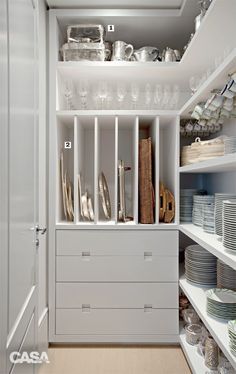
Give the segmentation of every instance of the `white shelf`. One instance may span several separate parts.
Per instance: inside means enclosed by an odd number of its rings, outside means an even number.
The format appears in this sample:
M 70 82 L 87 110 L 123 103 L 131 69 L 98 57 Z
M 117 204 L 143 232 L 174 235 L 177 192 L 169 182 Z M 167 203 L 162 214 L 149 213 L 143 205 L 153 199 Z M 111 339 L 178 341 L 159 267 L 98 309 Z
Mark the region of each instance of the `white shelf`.
M 229 340 L 227 326 L 227 322 L 215 319 L 207 315 L 206 308 L 207 302 L 205 293 L 209 288 L 203 288 L 195 286 L 186 281 L 185 275 L 180 278 L 180 286 L 183 291 L 200 317 L 207 328 L 225 355 L 231 363 L 235 370 L 236 368 L 236 358 L 231 352 L 229 346 Z
M 222 58 L 226 48 L 232 51 L 235 47 L 235 27 L 234 25 L 236 9 L 236 4 L 234 0 L 227 0 L 227 6 L 223 0 L 214 0 L 203 19 L 199 28 L 195 34 L 181 60 L 181 64 L 186 69 L 186 73 L 191 71 L 192 75 L 198 75 L 198 72 L 202 73 L 206 73 L 207 70 L 214 65 L 215 58 L 221 57 Z M 223 22 L 224 25 L 224 30 L 223 34 L 219 26 Z M 227 35 L 227 41 L 225 36 L 225 35 Z M 225 22 L 223 21 L 224 16 Z
M 233 73 L 236 68 L 236 49 L 234 49 L 226 58 L 223 62 L 208 78 L 200 87 L 194 95 L 187 101 L 183 107 L 180 112 L 181 116 L 188 117 L 190 112 L 192 112 L 195 106 L 198 103 L 202 101 L 206 101 L 209 97 L 212 90 L 217 88 L 222 89 L 229 79 L 228 74 Z
M 197 346 L 193 346 L 187 343 L 186 341 L 184 328 L 181 326 L 179 339 L 180 337 L 180 344 L 193 374 L 204 374 L 206 373 L 208 369 L 205 365 L 203 356 L 200 355 L 197 351 Z
M 236 169 L 236 153 L 232 154 L 230 154 L 218 157 L 193 164 L 188 165 L 180 167 L 179 168 L 179 172 L 182 173 L 213 173 L 222 172 L 235 171 Z
M 174 223 L 166 224 L 137 224 L 128 222 L 126 223 L 115 223 L 113 220 L 110 224 L 110 222 L 100 222 L 97 224 L 92 223 L 94 222 L 86 222 L 74 223 L 63 221 L 65 222 L 58 222 L 55 224 L 55 228 L 58 229 L 64 229 L 79 230 L 77 229 L 88 230 L 100 230 L 104 229 L 113 230 L 178 230 L 179 226 L 178 225 Z
M 180 224 L 179 228 L 181 232 L 182 232 L 197 243 L 214 255 L 235 270 L 236 270 L 236 253 L 228 252 L 223 246 L 221 237 L 214 234 L 210 234 L 203 231 L 203 229 L 199 227 L 192 224 Z

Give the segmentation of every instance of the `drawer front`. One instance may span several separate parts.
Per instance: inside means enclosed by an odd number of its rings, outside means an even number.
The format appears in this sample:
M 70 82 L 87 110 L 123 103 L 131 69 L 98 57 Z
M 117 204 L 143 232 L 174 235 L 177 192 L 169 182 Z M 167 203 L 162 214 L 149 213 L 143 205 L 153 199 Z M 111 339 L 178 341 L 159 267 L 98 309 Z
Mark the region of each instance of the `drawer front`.
M 142 256 L 83 256 L 57 256 L 56 261 L 56 281 L 61 282 L 108 282 L 112 281 L 117 282 L 121 281 L 126 282 L 177 282 L 178 278 L 178 258 L 170 256 L 153 256 L 147 253 Z
M 92 309 L 84 311 L 80 309 L 56 309 L 56 334 L 73 335 L 103 335 L 107 334 L 120 335 L 131 334 L 135 335 L 142 334 L 148 334 L 152 335 L 159 334 L 167 335 L 174 334 L 178 334 L 178 309 L 154 309 L 150 310 L 130 309 Z
M 83 308 L 84 305 L 94 309 L 99 308 L 103 308 L 107 309 L 112 308 L 138 308 L 142 309 L 146 306 L 150 306 L 153 308 L 178 308 L 178 282 L 174 283 L 56 283 L 56 308 Z
M 159 231 L 145 230 L 139 231 L 135 230 L 131 231 L 113 230 L 56 230 L 56 239 L 57 255 L 81 255 L 85 252 L 90 252 L 91 254 L 104 255 L 126 255 L 139 254 L 144 251 L 153 251 L 157 255 L 163 255 L 178 256 L 178 231 L 168 230 Z

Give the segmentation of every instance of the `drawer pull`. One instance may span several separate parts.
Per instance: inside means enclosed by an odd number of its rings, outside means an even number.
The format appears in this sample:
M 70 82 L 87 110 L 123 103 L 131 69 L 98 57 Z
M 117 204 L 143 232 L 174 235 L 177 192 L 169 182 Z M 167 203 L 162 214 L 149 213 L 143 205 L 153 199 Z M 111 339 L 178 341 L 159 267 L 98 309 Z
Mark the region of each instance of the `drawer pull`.
M 82 251 L 82 259 L 85 260 L 89 261 L 90 259 L 90 251 Z
M 148 313 L 152 312 L 152 304 L 145 304 L 144 307 L 144 312 L 148 312 L 146 313 L 150 312 Z
M 147 261 L 152 261 L 152 252 L 144 252 L 144 260 Z
M 82 312 L 87 313 L 89 313 L 91 309 L 90 304 L 82 304 Z

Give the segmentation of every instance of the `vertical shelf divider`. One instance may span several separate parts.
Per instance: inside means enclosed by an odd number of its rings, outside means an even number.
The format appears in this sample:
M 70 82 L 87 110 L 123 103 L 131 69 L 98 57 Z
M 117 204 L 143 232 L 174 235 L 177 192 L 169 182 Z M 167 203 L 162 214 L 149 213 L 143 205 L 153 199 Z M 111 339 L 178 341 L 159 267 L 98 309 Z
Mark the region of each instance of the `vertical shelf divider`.
M 160 149 L 159 144 L 160 139 L 159 136 L 160 132 L 159 127 L 159 117 L 156 117 L 155 120 L 154 128 L 155 128 L 154 134 L 155 152 L 154 158 L 155 162 L 154 164 L 155 170 L 154 169 L 155 181 L 155 223 L 158 224 L 159 224 L 159 153 Z
M 78 118 L 76 115 L 74 118 L 74 223 L 77 224 L 79 220 L 78 213 L 79 215 L 78 196 Z
M 139 117 L 137 116 L 135 117 L 134 128 L 134 150 L 133 148 L 134 154 L 134 158 L 133 156 L 134 162 L 134 192 L 133 190 L 134 198 L 134 223 L 138 225 L 138 220 L 139 200 Z
M 180 116 L 177 116 L 175 122 L 175 130 L 176 128 L 175 137 L 175 160 L 176 158 L 175 167 L 175 192 L 174 190 L 175 198 L 175 223 L 178 225 L 180 221 L 179 213 L 179 206 L 180 186 L 180 179 L 179 170 L 180 150 Z
M 118 221 L 118 141 L 119 143 L 118 134 L 118 129 L 119 123 L 118 116 L 116 116 L 115 119 L 115 209 L 114 207 L 115 215 L 115 222 L 117 225 Z
M 99 207 L 98 194 L 99 194 L 98 187 L 98 178 L 99 158 L 99 134 L 98 123 L 98 119 L 96 116 L 94 119 L 94 223 L 97 224 L 98 222 L 98 215 L 99 217 L 98 211 Z

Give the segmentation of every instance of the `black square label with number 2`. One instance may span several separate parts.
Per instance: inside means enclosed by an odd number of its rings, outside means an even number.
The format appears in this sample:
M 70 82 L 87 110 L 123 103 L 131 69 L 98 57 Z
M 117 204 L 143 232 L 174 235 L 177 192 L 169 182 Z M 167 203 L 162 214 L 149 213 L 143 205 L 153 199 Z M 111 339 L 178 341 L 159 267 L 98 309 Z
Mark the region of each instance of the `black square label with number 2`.
M 71 149 L 72 147 L 72 145 L 70 141 L 65 141 L 64 144 L 64 149 Z

